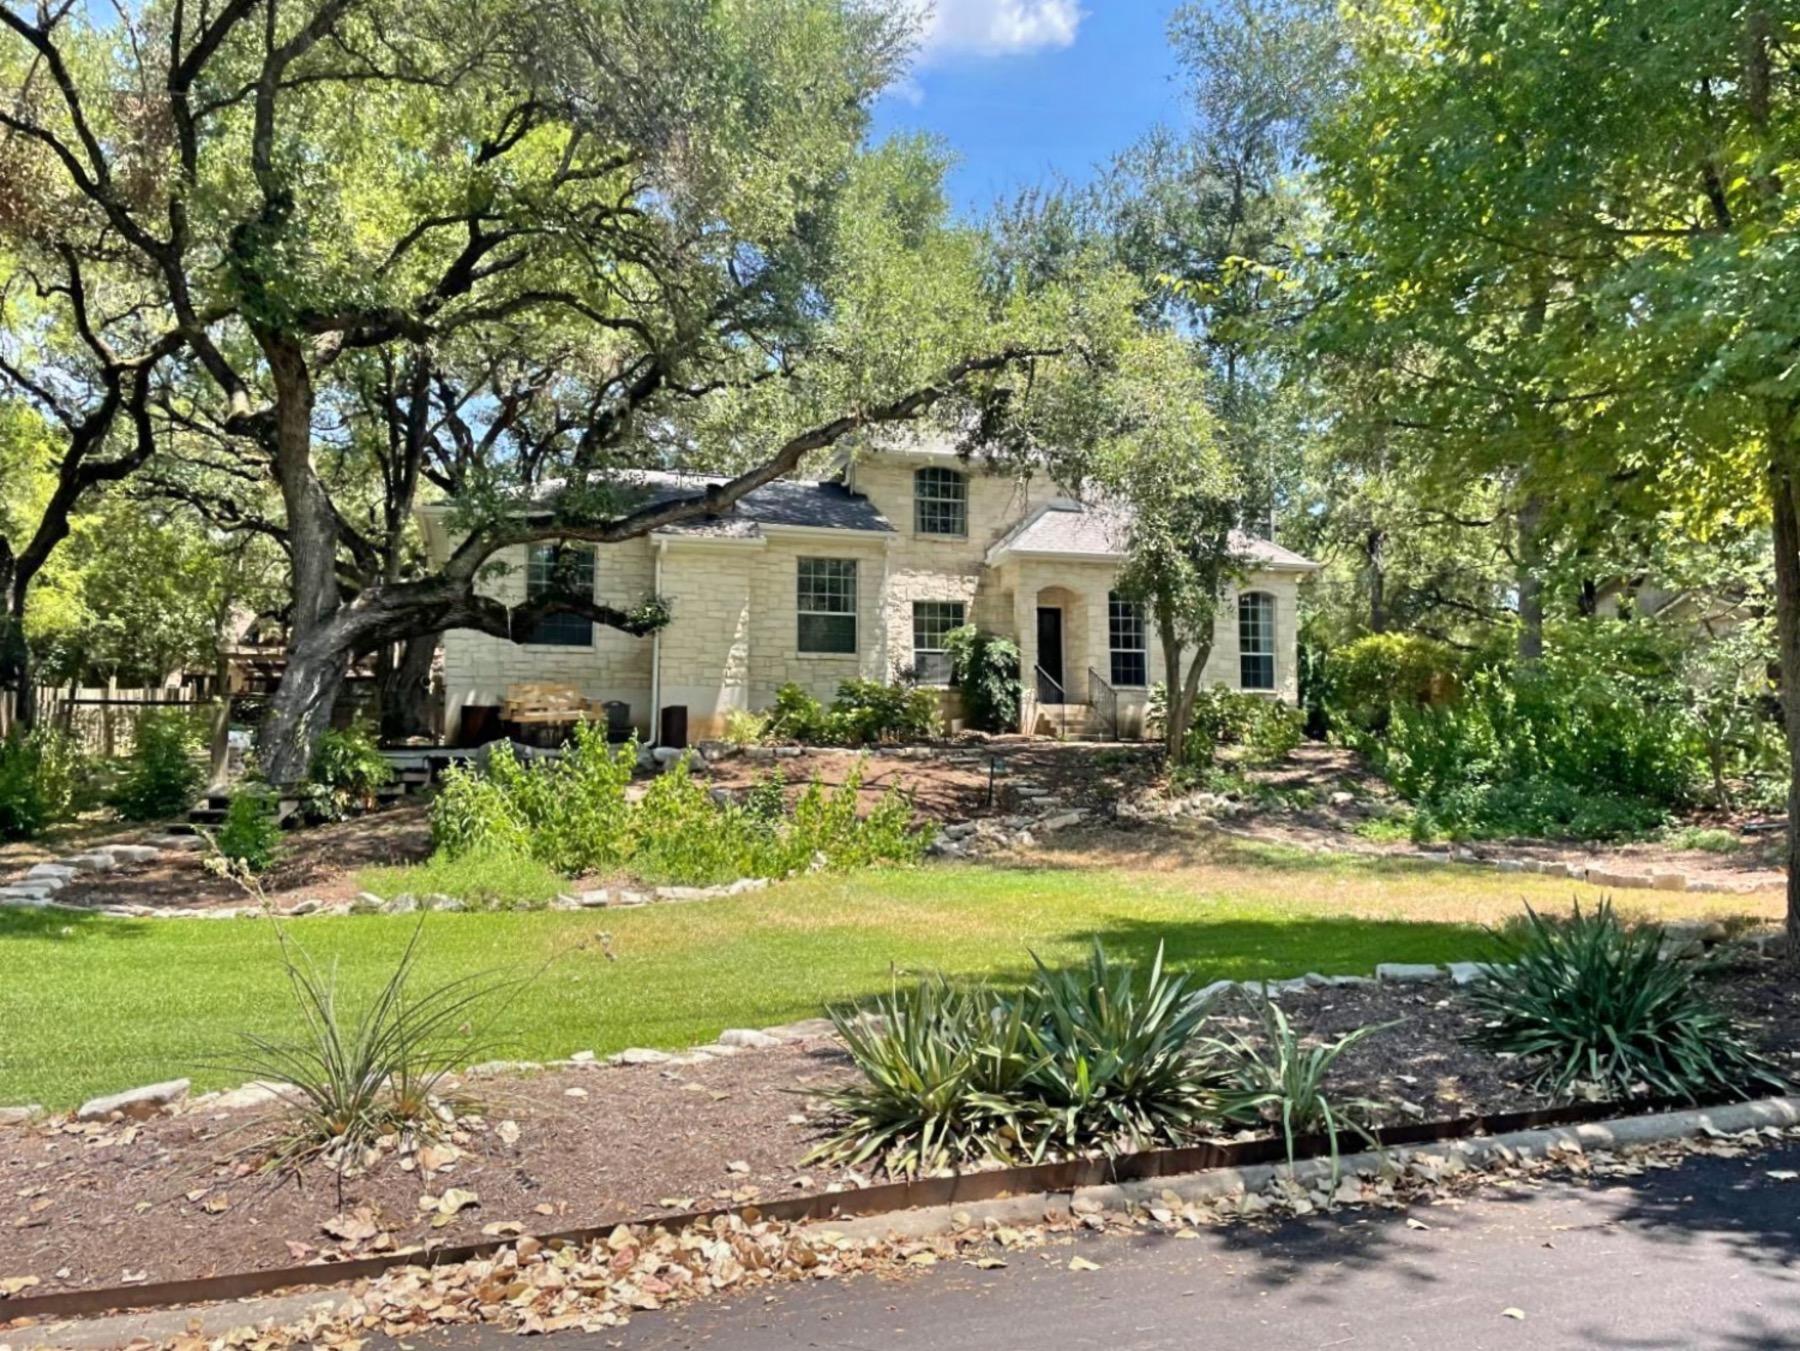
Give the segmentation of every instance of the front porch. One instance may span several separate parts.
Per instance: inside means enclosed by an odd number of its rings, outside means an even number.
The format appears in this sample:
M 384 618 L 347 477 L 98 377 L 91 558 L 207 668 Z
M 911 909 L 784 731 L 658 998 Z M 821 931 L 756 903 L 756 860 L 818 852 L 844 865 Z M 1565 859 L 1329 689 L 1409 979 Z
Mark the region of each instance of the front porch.
M 1054 580 L 1031 576 L 1031 566 L 1022 564 L 1013 589 L 1013 618 L 1021 655 L 1021 730 L 1032 736 L 1111 740 L 1142 737 L 1149 670 L 1148 639 L 1142 624 L 1130 622 L 1130 613 L 1111 601 L 1112 568 L 1082 567 L 1062 570 L 1065 575 Z M 1115 648 L 1114 643 L 1141 643 L 1141 648 Z M 1114 677 L 1119 675 L 1135 677 L 1132 683 L 1119 684 Z M 1090 573 L 1094 575 L 1071 577 L 1066 572 Z

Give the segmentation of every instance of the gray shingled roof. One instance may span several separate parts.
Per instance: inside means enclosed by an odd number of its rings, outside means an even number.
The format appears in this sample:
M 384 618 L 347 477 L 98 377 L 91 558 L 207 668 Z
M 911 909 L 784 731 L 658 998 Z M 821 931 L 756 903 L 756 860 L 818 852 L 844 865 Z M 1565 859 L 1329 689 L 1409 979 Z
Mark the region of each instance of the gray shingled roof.
M 764 526 L 821 528 L 892 533 L 893 527 L 865 496 L 850 491 L 838 483 L 781 479 L 750 492 L 721 515 L 694 518 L 663 528 L 672 533 L 729 538 L 758 538 Z M 663 471 L 635 471 L 633 478 L 642 488 L 641 504 L 648 505 L 697 493 L 709 486 L 726 481 L 723 476 L 677 474 Z
M 1009 553 L 1019 553 L 1093 557 L 1097 560 L 1119 558 L 1126 552 L 1130 517 L 1118 507 L 1061 501 L 1040 508 L 988 551 L 988 561 L 993 564 Z M 1266 568 L 1307 571 L 1315 570 L 1318 565 L 1270 541 L 1241 532 L 1232 532 L 1233 550 L 1253 564 Z

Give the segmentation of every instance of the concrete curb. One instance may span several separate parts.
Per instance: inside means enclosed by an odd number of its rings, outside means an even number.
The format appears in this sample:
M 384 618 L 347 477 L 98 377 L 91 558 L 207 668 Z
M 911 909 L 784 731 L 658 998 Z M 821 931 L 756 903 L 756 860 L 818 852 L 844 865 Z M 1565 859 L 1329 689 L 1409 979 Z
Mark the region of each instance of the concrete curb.
M 1727 1136 L 1755 1129 L 1800 1125 L 1800 1096 L 1787 1096 L 1712 1108 L 1649 1115 L 1564 1127 L 1538 1128 L 1504 1134 L 1342 1155 L 1337 1166 L 1343 1176 L 1400 1171 L 1409 1160 L 1426 1154 L 1445 1160 L 1445 1172 L 1465 1171 L 1508 1153 L 1522 1157 L 1543 1156 L 1555 1147 L 1600 1150 L 1659 1142 L 1715 1132 Z M 884 1237 L 920 1238 L 972 1222 L 1024 1222 L 1081 1208 L 1121 1209 L 1173 1195 L 1184 1201 L 1210 1201 L 1257 1191 L 1290 1172 L 1286 1164 L 1267 1164 L 1014 1197 L 835 1222 L 819 1221 L 816 1227 L 858 1238 Z M 1301 1160 L 1292 1171 L 1295 1181 L 1305 1185 L 1331 1178 L 1330 1159 Z

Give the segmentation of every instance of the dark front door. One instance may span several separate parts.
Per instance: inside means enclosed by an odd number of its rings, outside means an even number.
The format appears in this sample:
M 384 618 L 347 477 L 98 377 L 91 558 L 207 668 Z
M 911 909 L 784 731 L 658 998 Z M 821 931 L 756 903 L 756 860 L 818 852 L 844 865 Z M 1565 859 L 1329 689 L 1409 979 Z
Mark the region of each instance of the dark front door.
M 1038 695 L 1040 702 L 1059 704 L 1066 703 L 1063 646 L 1063 611 L 1056 607 L 1039 607 L 1037 611 L 1037 673 Z

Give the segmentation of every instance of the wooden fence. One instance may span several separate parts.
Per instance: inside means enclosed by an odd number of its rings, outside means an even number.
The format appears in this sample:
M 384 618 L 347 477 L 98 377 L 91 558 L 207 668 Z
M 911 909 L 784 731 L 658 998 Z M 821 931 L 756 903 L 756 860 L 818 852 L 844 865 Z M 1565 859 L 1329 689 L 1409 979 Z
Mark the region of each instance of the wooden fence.
M 129 754 L 135 746 L 137 722 L 148 712 L 159 709 L 183 709 L 198 713 L 213 706 L 213 702 L 192 689 L 170 687 L 131 689 L 104 687 L 38 688 L 35 692 L 37 723 L 42 726 L 55 726 L 71 735 L 84 753 L 106 757 Z M 0 691 L 0 736 L 7 734 L 15 721 L 15 694 Z

